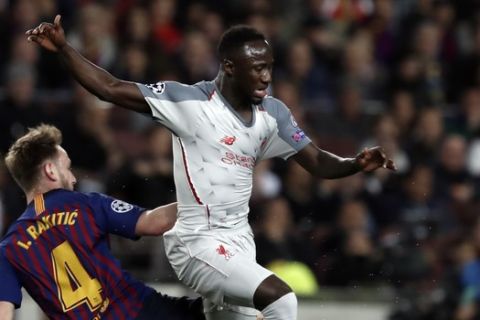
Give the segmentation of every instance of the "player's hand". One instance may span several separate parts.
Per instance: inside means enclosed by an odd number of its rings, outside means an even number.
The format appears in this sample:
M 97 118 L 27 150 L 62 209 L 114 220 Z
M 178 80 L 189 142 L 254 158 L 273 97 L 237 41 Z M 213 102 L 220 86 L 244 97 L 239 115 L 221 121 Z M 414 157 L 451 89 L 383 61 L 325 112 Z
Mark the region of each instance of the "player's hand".
M 33 29 L 27 30 L 26 35 L 28 36 L 27 40 L 38 44 L 49 51 L 58 52 L 62 47 L 66 45 L 66 41 L 64 31 L 61 25 L 61 15 L 56 15 L 55 19 L 53 24 L 44 22 L 37 27 Z
M 387 158 L 383 148 L 377 146 L 372 148 L 365 148 L 362 152 L 358 154 L 355 158 L 362 171 L 366 172 L 370 172 L 375 170 L 381 167 L 392 170 L 396 171 L 396 166 L 392 160 Z

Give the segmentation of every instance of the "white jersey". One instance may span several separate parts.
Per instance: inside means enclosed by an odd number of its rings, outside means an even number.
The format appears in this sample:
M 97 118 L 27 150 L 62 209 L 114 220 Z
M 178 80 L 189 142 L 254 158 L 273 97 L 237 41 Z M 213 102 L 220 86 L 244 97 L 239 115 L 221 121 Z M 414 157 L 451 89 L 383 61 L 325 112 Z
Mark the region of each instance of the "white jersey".
M 222 229 L 237 229 L 248 224 L 247 218 L 249 210 L 248 204 L 252 190 L 252 177 L 255 164 L 260 160 L 275 157 L 280 157 L 286 159 L 306 146 L 311 141 L 297 125 L 288 108 L 279 100 L 269 96 L 265 97 L 260 105 L 252 106 L 253 115 L 250 123 L 246 123 L 242 118 L 229 104 L 221 94 L 213 81 L 208 82 L 204 81 L 193 85 L 186 85 L 175 82 L 161 82 L 151 85 L 137 84 L 149 105 L 154 119 L 172 131 L 173 135 L 174 175 L 179 210 L 176 228 L 198 232 Z

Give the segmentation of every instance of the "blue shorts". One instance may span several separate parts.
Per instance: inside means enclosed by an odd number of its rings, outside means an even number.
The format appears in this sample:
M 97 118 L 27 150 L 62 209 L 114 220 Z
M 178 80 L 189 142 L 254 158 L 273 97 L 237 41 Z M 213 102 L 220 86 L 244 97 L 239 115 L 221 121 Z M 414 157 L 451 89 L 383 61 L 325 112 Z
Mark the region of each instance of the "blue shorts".
M 200 298 L 195 299 L 186 297 L 172 297 L 167 295 L 163 295 L 157 292 L 154 292 L 146 298 L 144 305 L 139 314 L 136 320 L 150 320 L 155 319 L 160 320 L 206 320 L 203 311 L 202 299 Z

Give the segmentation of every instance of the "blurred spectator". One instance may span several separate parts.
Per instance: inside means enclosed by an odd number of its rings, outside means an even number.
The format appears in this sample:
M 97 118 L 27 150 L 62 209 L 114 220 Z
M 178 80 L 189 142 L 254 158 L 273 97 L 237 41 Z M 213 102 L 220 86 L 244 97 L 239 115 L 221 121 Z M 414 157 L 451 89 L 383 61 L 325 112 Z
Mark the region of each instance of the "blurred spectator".
M 144 49 L 140 46 L 135 44 L 131 44 L 126 46 L 123 50 L 122 60 L 120 64 L 121 69 L 117 70 L 117 73 L 126 79 L 131 79 L 129 80 L 144 83 L 149 82 L 151 76 L 148 69 L 148 58 L 147 54 Z
M 337 219 L 337 228 L 327 240 L 327 250 L 330 262 L 326 274 L 320 278 L 328 285 L 341 286 L 370 283 L 377 281 L 381 281 L 380 271 L 382 258 L 379 250 L 375 248 L 374 239 L 374 227 L 366 205 L 362 201 L 354 200 L 348 200 L 340 207 Z
M 313 257 L 311 249 L 295 231 L 293 224 L 293 216 L 289 205 L 287 201 L 281 197 L 277 197 L 267 201 L 264 205 L 261 215 L 261 226 L 256 237 L 258 261 L 260 264 L 266 266 L 276 260 L 288 260 L 309 261 Z
M 0 144 L 2 153 L 5 154 L 8 148 L 13 141 L 25 133 L 28 127 L 33 126 L 39 122 L 43 118 L 40 111 L 40 108 L 34 95 L 36 88 L 37 75 L 32 65 L 24 63 L 12 63 L 7 67 L 5 77 L 6 78 L 5 97 L 0 103 L 0 120 L 1 140 Z
M 480 137 L 480 87 L 470 87 L 463 91 L 460 97 L 459 105 L 457 114 L 453 117 L 449 119 L 450 128 L 451 130 L 461 134 L 470 139 L 475 139 Z
M 280 197 L 269 200 L 265 204 L 261 216 L 260 228 L 255 238 L 257 251 L 257 259 L 258 263 L 268 268 L 273 268 L 278 272 L 280 277 L 290 285 L 291 285 L 293 290 L 299 294 L 314 294 L 317 288 L 316 281 L 311 270 L 308 266 L 312 266 L 313 249 L 304 238 L 303 238 L 292 228 L 293 224 L 293 216 L 287 201 Z M 293 278 L 288 277 L 293 274 L 297 275 Z
M 33 66 L 38 62 L 39 58 L 39 48 L 26 41 L 25 42 L 25 37 L 23 34 L 19 34 L 14 36 L 12 40 L 10 51 L 9 58 L 10 63 L 22 63 Z
M 180 72 L 183 82 L 193 84 L 206 79 L 211 79 L 216 75 L 218 68 L 218 64 L 211 44 L 203 33 L 199 32 L 189 32 L 183 37 L 182 52 L 182 67 Z
M 94 3 L 83 6 L 79 13 L 77 25 L 78 25 L 77 32 L 69 33 L 69 42 L 84 55 L 90 60 L 104 68 L 109 69 L 113 67 L 117 53 L 117 49 L 115 37 L 113 33 L 114 30 L 113 17 L 110 11 L 104 6 Z
M 370 117 L 364 113 L 364 102 L 361 89 L 353 83 L 344 83 L 341 87 L 337 97 L 337 104 L 334 111 L 330 114 L 319 114 L 315 119 L 314 125 L 317 129 L 322 140 L 320 145 L 326 149 L 341 154 L 355 154 L 358 150 L 359 144 L 367 137 L 371 123 Z
M 208 11 L 202 19 L 202 22 L 200 26 L 200 29 L 209 41 L 211 45 L 217 44 L 223 32 L 224 28 L 224 23 L 223 19 L 221 15 L 217 13 L 212 11 Z
M 397 201 L 392 204 L 391 210 L 405 234 L 414 245 L 417 242 L 425 241 L 436 235 L 439 231 L 453 227 L 451 219 L 445 212 L 439 198 L 436 198 L 434 192 L 436 183 L 433 169 L 425 165 L 417 165 L 411 169 L 403 183 L 403 190 L 399 193 Z
M 177 0 L 154 0 L 150 2 L 149 10 L 152 27 L 153 36 L 154 40 L 163 53 L 170 55 L 175 54 L 181 44 L 182 34 L 175 24 L 174 20 L 176 12 Z
M 140 6 L 135 6 L 129 10 L 126 18 L 125 27 L 125 37 L 119 40 L 126 42 L 134 44 L 138 46 L 145 46 L 149 41 L 152 32 L 151 29 L 151 22 L 149 19 L 148 13 L 146 9 Z
M 392 70 L 390 78 L 390 91 L 394 92 L 399 90 L 409 92 L 414 98 L 414 103 L 417 104 L 422 105 L 424 102 L 422 98 L 423 95 L 421 63 L 418 58 L 411 54 L 404 54 L 399 60 Z
M 316 220 L 321 220 L 325 219 L 328 220 L 327 216 L 329 212 L 322 210 L 321 206 L 319 206 L 315 190 L 316 180 L 308 172 L 295 162 L 289 162 L 283 177 L 282 192 L 283 197 L 287 200 L 292 210 L 293 220 L 297 222 L 306 217 Z
M 397 38 L 397 29 L 398 27 L 395 23 L 394 1 L 390 0 L 374 0 L 374 11 L 368 22 L 369 31 L 373 38 L 374 54 L 377 61 L 385 66 L 389 66 L 394 61 Z
M 12 1 L 11 14 L 9 17 L 10 21 L 9 31 L 13 34 L 23 34 L 27 30 L 38 24 L 40 17 L 38 2 L 34 0 L 18 0 L 18 1 Z
M 414 126 L 414 122 L 417 112 L 413 96 L 410 92 L 400 90 L 396 91 L 392 94 L 391 101 L 390 112 L 399 131 L 399 141 L 402 147 L 404 142 L 408 140 L 412 130 Z
M 467 142 L 463 136 L 457 135 L 447 135 L 444 139 L 439 150 L 438 162 L 435 174 L 435 186 L 437 197 L 445 197 L 448 193 L 453 184 L 460 182 L 466 181 L 471 179 L 466 165 L 467 147 Z
M 433 164 L 435 161 L 437 151 L 440 146 L 444 132 L 444 125 L 442 113 L 439 109 L 431 108 L 427 108 L 420 111 L 415 125 L 409 140 L 405 146 L 410 158 L 414 163 Z
M 22 191 L 14 181 L 8 172 L 3 160 L 2 160 L 0 164 L 0 235 L 2 235 L 6 232 L 7 228 L 10 224 L 12 222 L 20 216 L 24 209 L 26 200 L 24 196 L 21 196 Z
M 470 320 L 477 319 L 478 311 L 478 305 L 480 301 L 480 261 L 475 247 L 473 243 L 467 239 L 465 239 L 458 244 L 456 248 L 456 261 L 458 269 L 461 294 L 459 298 L 457 310 L 455 310 L 454 317 L 455 320 Z
M 326 71 L 321 64 L 315 62 L 311 45 L 305 38 L 298 38 L 293 40 L 292 39 L 286 54 L 287 57 L 285 70 L 278 70 L 280 79 L 286 79 L 295 85 L 297 90 L 300 94 L 300 102 L 304 104 L 308 101 L 316 101 L 326 94 L 326 92 L 330 87 L 328 76 Z
M 341 84 L 350 84 L 355 85 L 360 92 L 363 99 L 384 99 L 384 81 L 383 76 L 379 67 L 375 62 L 372 38 L 371 34 L 365 29 L 358 29 L 351 34 L 348 41 L 345 45 L 342 63 L 343 70 L 342 71 Z
M 420 24 L 415 31 L 413 42 L 413 52 L 419 60 L 421 68 L 421 85 L 422 91 L 420 95 L 421 103 L 436 106 L 443 106 L 446 102 L 445 92 L 446 90 L 444 78 L 447 76 L 447 71 L 444 64 L 440 59 L 441 42 L 440 35 L 440 29 L 438 25 L 429 21 L 427 21 Z

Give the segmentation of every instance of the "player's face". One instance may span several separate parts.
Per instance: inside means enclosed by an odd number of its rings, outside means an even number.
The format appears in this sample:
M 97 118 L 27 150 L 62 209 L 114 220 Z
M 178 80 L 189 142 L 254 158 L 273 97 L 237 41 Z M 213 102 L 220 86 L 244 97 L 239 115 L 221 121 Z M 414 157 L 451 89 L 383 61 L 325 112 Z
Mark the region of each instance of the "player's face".
M 56 163 L 60 178 L 61 187 L 68 190 L 74 190 L 74 186 L 76 182 L 76 179 L 71 169 L 71 161 L 66 151 L 62 147 L 58 146 L 59 154 Z
M 234 80 L 238 94 L 247 98 L 255 104 L 259 104 L 267 94 L 267 89 L 272 80 L 273 55 L 270 45 L 265 41 L 258 41 L 247 42 L 234 58 L 233 60 L 235 68 L 234 75 Z

